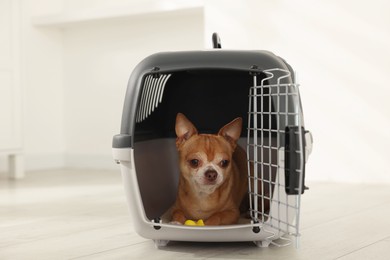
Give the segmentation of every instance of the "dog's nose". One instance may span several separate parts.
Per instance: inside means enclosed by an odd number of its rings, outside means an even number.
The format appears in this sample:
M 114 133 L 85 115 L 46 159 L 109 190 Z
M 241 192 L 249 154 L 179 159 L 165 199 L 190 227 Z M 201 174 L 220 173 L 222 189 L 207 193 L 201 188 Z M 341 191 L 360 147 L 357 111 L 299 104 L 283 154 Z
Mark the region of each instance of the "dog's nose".
M 205 172 L 205 176 L 207 180 L 211 182 L 216 180 L 218 173 L 216 171 L 212 170 L 209 170 Z

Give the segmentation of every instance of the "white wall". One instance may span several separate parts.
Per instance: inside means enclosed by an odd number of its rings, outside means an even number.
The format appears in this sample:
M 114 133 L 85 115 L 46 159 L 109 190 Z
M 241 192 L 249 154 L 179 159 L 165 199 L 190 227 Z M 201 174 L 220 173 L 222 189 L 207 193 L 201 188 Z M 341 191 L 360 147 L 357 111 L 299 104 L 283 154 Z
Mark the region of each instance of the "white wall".
M 160 51 L 166 51 L 196 49 L 202 49 L 203 41 L 203 18 L 200 12 L 196 11 L 170 15 L 138 17 L 111 21 L 99 22 L 67 28 L 64 32 L 64 62 L 65 79 L 64 83 L 65 103 L 65 140 L 66 166 L 76 167 L 117 168 L 111 157 L 111 151 L 112 137 L 119 132 L 124 97 L 129 77 L 135 65 L 147 56 Z
M 167 50 L 198 49 L 211 46 L 211 33 L 217 31 L 221 35 L 223 48 L 244 49 L 267 49 L 286 59 L 299 73 L 306 126 L 314 134 L 314 150 L 307 166 L 307 179 L 312 180 L 330 180 L 354 182 L 390 182 L 390 171 L 386 164 L 390 142 L 390 107 L 389 103 L 390 91 L 386 84 L 390 69 L 390 15 L 390 2 L 378 0 L 357 2 L 348 0 L 338 1 L 281 0 L 269 1 L 264 0 L 228 1 L 221 0 L 205 1 L 204 15 L 196 13 L 182 17 L 175 15 L 145 17 L 80 24 L 62 29 L 33 28 L 29 23 L 31 16 L 42 10 L 46 12 L 60 10 L 71 11 L 75 9 L 90 10 L 100 7 L 110 8 L 130 3 L 130 0 L 113 1 L 103 0 L 68 0 L 60 1 L 38 0 L 42 3 L 37 6 L 37 1 L 23 0 L 24 32 L 23 84 L 25 89 L 25 144 L 28 168 L 34 168 L 34 164 L 48 167 L 53 160 L 57 166 L 114 167 L 110 155 L 111 137 L 118 132 L 123 99 L 128 78 L 133 67 L 144 57 L 155 52 Z M 53 158 L 44 163 L 41 158 Z
M 113 10 L 131 5 L 142 10 L 145 4 L 154 1 L 141 1 L 123 0 L 119 1 L 95 0 L 20 0 L 22 46 L 21 50 L 23 105 L 23 144 L 27 170 L 68 167 L 108 168 L 117 169 L 111 157 L 111 146 L 112 136 L 118 133 L 123 103 L 123 99 L 128 79 L 133 68 L 139 61 L 148 55 L 160 51 L 191 49 L 201 49 L 203 41 L 203 14 L 196 10 L 164 15 L 154 15 L 138 16 L 128 19 L 111 19 L 81 23 L 64 28 L 56 27 L 35 26 L 33 22 L 36 17 L 61 13 L 87 13 L 94 10 L 101 11 L 107 8 Z M 2 156 L 0 160 L 0 172 L 6 171 L 6 162 Z
M 31 17 L 48 12 L 56 12 L 62 10 L 62 1 L 34 0 L 22 0 L 20 8 L 21 10 L 22 23 L 21 33 L 22 43 L 21 50 L 22 78 L 21 82 L 23 95 L 23 145 L 25 153 L 26 170 L 59 167 L 64 167 L 63 157 L 64 147 L 64 124 L 63 73 L 62 36 L 61 32 L 57 31 L 35 28 L 31 23 Z
M 219 21 L 207 16 L 206 34 L 216 31 L 220 32 L 223 46 L 231 48 L 267 49 L 286 59 L 299 73 L 306 126 L 314 134 L 314 150 L 307 166 L 307 179 L 312 180 L 329 180 L 355 182 L 390 182 L 390 169 L 387 163 L 389 155 L 390 137 L 390 89 L 387 84 L 390 73 L 390 2 L 377 0 L 371 1 L 310 1 L 306 0 L 292 1 L 244 1 L 240 6 L 235 2 L 217 0 L 212 2 L 211 7 L 218 15 L 214 15 Z

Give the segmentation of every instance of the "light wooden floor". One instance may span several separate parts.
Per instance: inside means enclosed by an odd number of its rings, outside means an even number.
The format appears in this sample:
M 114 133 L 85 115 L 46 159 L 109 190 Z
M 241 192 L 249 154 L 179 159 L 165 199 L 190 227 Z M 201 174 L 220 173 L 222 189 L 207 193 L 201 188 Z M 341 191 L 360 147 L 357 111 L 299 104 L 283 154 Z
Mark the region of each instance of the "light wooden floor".
M 282 248 L 272 246 L 268 248 L 257 248 L 251 243 L 203 243 L 175 242 L 163 249 L 155 249 L 153 242 L 139 237 L 133 230 L 128 214 L 119 172 L 63 170 L 28 173 L 26 179 L 19 181 L 9 181 L 3 176 L 0 180 L 0 259 L 218 259 L 369 259 L 390 259 L 390 186 L 382 185 L 355 185 L 324 183 L 307 183 L 310 188 L 303 196 L 301 219 L 301 247 L 297 251 L 293 246 Z

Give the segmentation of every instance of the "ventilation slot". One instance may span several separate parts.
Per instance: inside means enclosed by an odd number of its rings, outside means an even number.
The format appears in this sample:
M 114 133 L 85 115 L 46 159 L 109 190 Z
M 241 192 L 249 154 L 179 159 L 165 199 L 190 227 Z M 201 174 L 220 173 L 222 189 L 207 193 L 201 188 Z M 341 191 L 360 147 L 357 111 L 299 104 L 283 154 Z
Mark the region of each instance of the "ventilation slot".
M 157 78 L 156 79 L 153 75 L 149 75 L 145 78 L 140 101 L 137 113 L 136 120 L 137 123 L 144 121 L 158 106 L 162 99 L 164 90 L 168 79 L 170 78 L 171 74 L 164 74 Z

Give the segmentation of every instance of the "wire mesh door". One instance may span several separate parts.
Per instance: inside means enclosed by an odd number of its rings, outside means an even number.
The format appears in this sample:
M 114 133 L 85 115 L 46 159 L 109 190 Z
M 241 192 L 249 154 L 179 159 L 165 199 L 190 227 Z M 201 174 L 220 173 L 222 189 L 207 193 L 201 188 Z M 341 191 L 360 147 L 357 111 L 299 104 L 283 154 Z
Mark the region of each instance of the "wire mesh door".
M 263 76 L 253 75 L 253 87 L 250 88 L 249 101 L 248 132 L 247 147 L 249 174 L 250 213 L 254 223 L 260 223 L 262 231 L 269 233 L 268 241 L 277 245 L 287 245 L 291 243 L 290 236 L 295 236 L 298 247 L 299 239 L 300 196 L 303 191 L 304 167 L 304 143 L 301 111 L 298 84 L 286 83 L 291 77 L 290 71 L 278 69 L 270 69 L 262 72 Z M 272 241 L 278 238 L 283 240 L 281 244 Z M 268 82 L 276 82 L 271 84 Z

